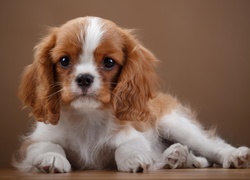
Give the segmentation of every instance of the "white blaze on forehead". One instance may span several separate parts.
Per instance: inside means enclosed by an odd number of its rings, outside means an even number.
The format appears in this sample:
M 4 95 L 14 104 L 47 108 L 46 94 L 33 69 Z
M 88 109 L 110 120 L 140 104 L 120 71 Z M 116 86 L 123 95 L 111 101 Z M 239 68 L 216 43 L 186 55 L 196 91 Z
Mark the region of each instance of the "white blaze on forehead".
M 88 23 L 87 28 L 85 32 L 85 43 L 84 50 L 88 52 L 89 51 L 94 51 L 95 49 L 98 45 L 99 44 L 103 34 L 103 25 L 100 18 L 94 17 L 88 19 Z
M 97 74 L 96 66 L 94 62 L 94 54 L 95 50 L 98 46 L 102 38 L 104 32 L 103 27 L 103 23 L 101 19 L 97 17 L 87 17 L 86 23 L 83 30 L 85 32 L 82 41 L 82 53 L 79 58 L 79 65 L 77 65 L 76 70 L 76 76 L 79 74 L 89 73 L 93 75 L 96 74 Z
M 102 36 L 104 32 L 103 27 L 103 25 L 100 18 L 94 17 L 89 17 L 87 20 L 87 25 L 85 31 L 85 35 L 83 45 L 83 54 L 81 59 L 84 63 L 85 62 L 93 61 L 94 56 L 94 52 L 95 50 L 98 46 L 101 40 Z
M 102 38 L 104 32 L 103 27 L 103 23 L 101 19 L 97 17 L 87 17 L 86 23 L 83 30 L 85 32 L 82 41 L 82 53 L 79 58 L 79 65 L 77 65 L 76 70 L 76 76 L 79 74 L 83 74 L 88 73 L 93 75 L 96 76 L 97 74 L 96 66 L 94 60 L 94 54 L 95 50 L 98 46 Z

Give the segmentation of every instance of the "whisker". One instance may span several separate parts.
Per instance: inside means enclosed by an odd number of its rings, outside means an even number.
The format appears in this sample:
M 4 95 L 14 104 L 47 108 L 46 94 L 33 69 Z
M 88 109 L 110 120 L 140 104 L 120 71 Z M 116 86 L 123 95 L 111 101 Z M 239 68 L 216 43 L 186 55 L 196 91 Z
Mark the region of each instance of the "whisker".
M 54 96 L 55 95 L 56 95 L 61 92 L 65 90 L 62 89 L 58 89 L 60 90 L 54 92 L 46 97 L 48 100 Z M 60 84 L 61 85 L 63 84 L 59 82 L 55 83 L 50 87 L 53 88 L 58 88 Z
M 54 96 L 63 91 L 63 89 L 61 89 L 53 93 L 46 97 L 48 100 L 52 98 Z
M 49 100 L 60 93 L 64 91 L 70 91 L 70 88 L 69 87 L 65 87 L 61 88 L 62 87 L 62 83 L 61 82 L 57 82 L 52 85 L 51 84 L 51 88 L 60 88 L 60 89 L 52 93 L 46 97 L 47 99 L 48 100 Z M 102 85 L 107 85 L 112 86 L 117 85 L 117 82 L 110 81 L 106 82 L 108 81 L 104 81 L 103 80 Z M 108 91 L 113 97 L 114 98 L 118 99 L 118 101 L 121 101 L 120 97 L 112 91 L 114 90 L 112 89 L 108 89 Z M 53 105 L 55 105 L 61 101 L 61 96 L 58 97 L 56 101 L 55 101 Z M 94 92 L 92 95 L 95 97 L 93 98 L 98 98 L 98 92 Z M 74 93 L 71 94 L 74 96 Z

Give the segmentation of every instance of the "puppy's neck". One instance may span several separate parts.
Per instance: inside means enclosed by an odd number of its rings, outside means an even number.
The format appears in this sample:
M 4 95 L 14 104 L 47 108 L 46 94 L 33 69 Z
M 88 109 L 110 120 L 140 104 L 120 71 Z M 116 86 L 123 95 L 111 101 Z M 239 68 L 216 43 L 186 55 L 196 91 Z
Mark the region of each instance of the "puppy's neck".
M 87 122 L 87 121 L 96 122 L 106 121 L 112 119 L 114 119 L 112 111 L 113 110 L 109 107 L 101 108 L 97 107 L 97 108 L 90 106 L 85 105 L 80 107 L 78 105 L 77 109 L 75 106 L 69 105 L 61 104 L 60 109 L 60 121 L 69 122 L 75 122 L 75 123 L 84 121 Z

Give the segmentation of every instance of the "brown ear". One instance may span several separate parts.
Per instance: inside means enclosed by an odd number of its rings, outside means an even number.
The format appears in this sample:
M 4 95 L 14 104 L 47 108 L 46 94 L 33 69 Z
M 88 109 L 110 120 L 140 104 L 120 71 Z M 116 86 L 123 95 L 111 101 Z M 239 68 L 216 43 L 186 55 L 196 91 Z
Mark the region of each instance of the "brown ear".
M 52 29 L 49 35 L 42 40 L 35 48 L 34 58 L 34 62 L 25 68 L 23 75 L 20 85 L 19 90 L 19 96 L 23 103 L 25 107 L 29 105 L 32 109 L 31 115 L 35 117 L 39 121 L 45 122 L 46 123 L 57 124 L 59 117 L 59 101 L 58 88 L 56 85 L 55 77 L 54 68 L 51 58 L 51 51 L 55 45 L 56 37 L 56 29 Z
M 148 106 L 149 100 L 155 95 L 157 87 L 157 80 L 155 72 L 155 67 L 157 60 L 151 52 L 145 48 L 131 35 L 127 32 L 125 32 L 125 46 L 124 50 L 125 54 L 125 62 L 120 74 L 117 85 L 113 92 L 113 96 L 112 100 L 113 106 L 116 116 L 119 120 L 138 121 L 143 121 L 152 120 L 155 118 Z

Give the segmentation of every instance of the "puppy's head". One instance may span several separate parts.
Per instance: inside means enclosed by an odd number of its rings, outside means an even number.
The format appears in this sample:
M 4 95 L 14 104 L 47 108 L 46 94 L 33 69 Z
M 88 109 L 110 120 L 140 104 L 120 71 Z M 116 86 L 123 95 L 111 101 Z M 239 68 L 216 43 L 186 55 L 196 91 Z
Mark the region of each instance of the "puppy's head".
M 154 71 L 154 67 L 157 60 L 148 50 L 144 48 L 130 32 L 131 31 L 119 27 L 110 21 L 95 17 L 86 17 L 72 20 L 60 27 L 51 29 L 48 35 L 35 47 L 34 62 L 25 68 L 19 91 L 19 97 L 23 101 L 25 106 L 31 106 L 32 110 L 32 115 L 39 121 L 53 124 L 57 124 L 60 117 L 60 106 L 67 105 L 81 111 L 92 109 L 112 108 L 117 119 L 121 120 L 140 121 L 145 121 L 152 118 L 147 102 L 154 96 L 156 85 L 156 77 Z

